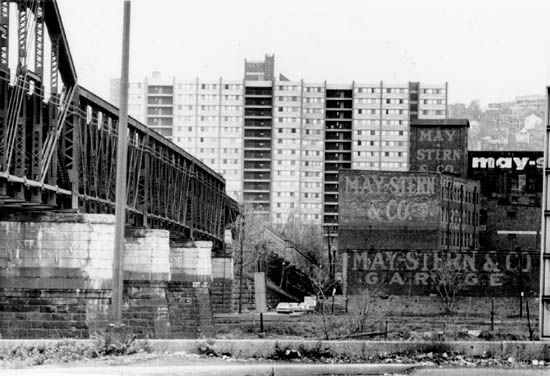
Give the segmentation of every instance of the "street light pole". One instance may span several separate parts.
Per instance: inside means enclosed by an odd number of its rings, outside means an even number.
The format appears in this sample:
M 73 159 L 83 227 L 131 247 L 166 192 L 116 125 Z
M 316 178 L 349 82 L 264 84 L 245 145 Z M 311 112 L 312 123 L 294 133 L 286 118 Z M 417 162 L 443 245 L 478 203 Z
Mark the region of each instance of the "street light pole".
M 125 215 L 127 203 L 126 195 L 127 155 L 127 134 L 128 112 L 129 52 L 131 0 L 124 0 L 123 30 L 122 61 L 121 75 L 120 98 L 120 107 L 117 138 L 117 159 L 116 194 L 115 217 L 115 236 L 113 262 L 111 320 L 115 328 L 120 328 L 122 324 L 123 277 Z

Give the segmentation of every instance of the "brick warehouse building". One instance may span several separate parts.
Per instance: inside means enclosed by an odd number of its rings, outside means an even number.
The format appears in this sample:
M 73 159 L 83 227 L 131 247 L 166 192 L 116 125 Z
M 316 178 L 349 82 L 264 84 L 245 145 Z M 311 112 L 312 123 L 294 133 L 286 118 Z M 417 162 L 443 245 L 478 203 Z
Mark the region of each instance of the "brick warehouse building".
M 429 285 L 429 270 L 449 254 L 467 264 L 471 264 L 472 271 L 476 269 L 479 262 L 476 258 L 479 228 L 479 183 L 468 179 L 432 172 L 379 172 L 355 170 L 340 170 L 340 207 L 339 246 L 344 255 L 344 282 L 348 284 L 350 294 L 360 294 L 363 287 L 374 284 L 388 293 L 397 293 L 405 286 L 424 292 Z
M 522 271 L 532 270 L 531 278 L 538 281 L 538 267 L 540 251 L 541 211 L 541 206 L 543 178 L 542 172 L 543 164 L 543 153 L 522 151 L 518 152 L 485 152 L 477 151 L 469 153 L 469 176 L 480 181 L 482 198 L 481 202 L 480 221 L 481 230 L 480 237 L 480 244 L 483 249 L 495 252 L 505 252 L 510 255 L 515 255 L 515 267 L 521 266 Z
M 431 172 L 405 172 L 353 170 L 340 170 L 340 177 L 340 233 L 341 239 L 340 250 L 362 248 L 385 250 L 403 248 L 425 250 L 446 250 L 453 251 L 478 248 L 479 183 L 468 179 Z
M 461 264 L 469 275 L 468 287 L 462 293 L 469 296 L 484 296 L 519 297 L 521 292 L 534 296 L 538 290 L 540 211 L 540 202 L 542 187 L 541 161 L 542 153 L 519 152 L 497 153 L 467 152 L 468 120 L 447 119 L 438 121 L 420 120 L 411 122 L 410 161 L 411 170 L 426 171 L 446 171 L 450 173 L 449 180 L 453 181 L 463 176 L 466 182 L 479 181 L 473 190 L 475 211 L 480 217 L 469 218 L 460 203 L 446 213 L 459 217 L 458 224 L 446 217 L 444 205 L 439 204 L 441 225 L 448 223 L 450 228 L 461 229 L 468 217 L 479 240 L 472 245 L 459 234 L 452 234 L 445 239 L 445 232 L 441 227 L 437 229 L 433 220 L 429 225 L 410 214 L 407 221 L 388 223 L 372 214 L 385 212 L 375 208 L 380 202 L 380 196 L 364 194 L 361 200 L 356 194 L 367 190 L 354 190 L 354 183 L 347 184 L 354 194 L 346 193 L 345 181 L 341 181 L 340 213 L 341 217 L 340 248 L 342 252 L 347 295 L 360 294 L 363 289 L 374 289 L 397 295 L 428 296 L 434 292 L 430 286 L 429 274 L 437 264 L 450 259 Z M 364 220 L 362 224 L 352 223 L 357 213 L 377 219 L 372 224 Z M 392 219 L 393 202 L 401 198 L 388 196 L 385 206 Z M 346 172 L 357 177 L 369 172 L 356 170 Z M 445 186 L 436 186 L 439 193 L 445 196 Z M 383 184 L 383 179 L 373 181 Z M 464 194 L 459 192 L 458 196 L 464 198 Z

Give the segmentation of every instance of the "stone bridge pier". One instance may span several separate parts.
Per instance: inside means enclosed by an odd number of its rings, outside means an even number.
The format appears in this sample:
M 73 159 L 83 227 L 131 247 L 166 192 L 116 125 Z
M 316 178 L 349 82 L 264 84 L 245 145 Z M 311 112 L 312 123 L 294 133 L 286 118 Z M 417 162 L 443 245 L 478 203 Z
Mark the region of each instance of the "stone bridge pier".
M 108 327 L 110 320 L 114 234 L 114 216 L 101 214 L 56 213 L 0 213 L 0 338 L 85 338 Z M 233 261 L 228 244 L 225 251 L 212 253 L 212 242 L 192 240 L 171 244 L 169 231 L 137 228 L 128 228 L 125 235 L 123 322 L 126 328 L 140 337 L 159 338 L 189 338 L 208 337 L 214 335 L 213 308 L 222 310 L 231 306 L 232 293 L 225 286 L 231 286 Z

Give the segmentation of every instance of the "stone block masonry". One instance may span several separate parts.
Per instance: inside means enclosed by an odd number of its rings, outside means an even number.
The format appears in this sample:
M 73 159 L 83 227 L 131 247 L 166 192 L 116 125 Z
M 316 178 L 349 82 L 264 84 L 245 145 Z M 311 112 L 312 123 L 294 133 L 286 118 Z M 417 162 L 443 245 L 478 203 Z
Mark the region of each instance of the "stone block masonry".
M 65 213 L 24 213 L 12 214 L 0 213 L 0 338 L 88 338 L 95 332 L 107 329 L 110 319 L 112 263 L 114 238 L 114 215 L 104 215 Z M 139 337 L 160 338 L 197 338 L 214 334 L 209 288 L 212 280 L 211 242 L 187 242 L 184 248 L 170 247 L 169 231 L 129 228 L 126 232 L 123 314 L 123 323 Z
M 137 229 L 129 228 L 125 232 L 124 271 L 126 280 L 170 280 L 170 267 L 169 256 L 170 252 L 169 239 L 169 231 L 165 230 Z
M 83 215 L 66 214 L 48 214 L 41 216 L 23 215 L 20 221 L 10 220 L 0 222 L 0 287 L 10 286 L 16 288 L 110 288 L 112 272 L 112 253 L 114 238 L 114 216 L 90 214 Z
M 87 338 L 93 331 L 106 326 L 108 322 L 111 291 L 112 257 L 112 250 L 114 239 L 114 217 L 109 215 L 49 214 L 23 214 L 17 217 L 2 218 L 0 222 L 0 304 L 0 333 L 3 338 L 59 338 L 66 337 Z
M 190 241 L 183 244 L 174 245 L 170 249 L 170 271 L 172 275 L 172 280 L 185 281 L 195 281 L 212 282 L 212 242 L 202 241 Z
M 212 260 L 212 278 L 213 280 L 211 284 L 211 298 L 212 310 L 217 313 L 228 313 L 232 311 L 232 300 L 233 298 L 232 294 L 233 274 L 233 257 L 214 257 Z
M 2 338 L 88 338 L 91 333 L 107 326 L 111 291 L 100 289 L 48 289 L 26 288 L 0 288 L 0 334 Z
M 210 304 L 209 289 L 204 283 L 196 282 L 171 282 L 168 286 L 168 292 L 167 296 L 170 320 L 173 325 L 171 329 L 173 338 L 187 338 L 210 337 L 214 336 L 214 330 L 212 313 Z

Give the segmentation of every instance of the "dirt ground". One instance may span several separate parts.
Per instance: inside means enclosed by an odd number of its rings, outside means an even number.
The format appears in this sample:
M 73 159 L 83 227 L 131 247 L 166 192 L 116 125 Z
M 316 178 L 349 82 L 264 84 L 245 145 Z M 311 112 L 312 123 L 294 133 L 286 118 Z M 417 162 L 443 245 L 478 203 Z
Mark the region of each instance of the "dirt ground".
M 491 322 L 490 318 L 454 315 L 422 316 L 367 316 L 362 320 L 355 315 L 346 314 L 332 315 L 322 315 L 317 313 L 297 314 L 277 314 L 272 312 L 264 314 L 264 331 L 261 332 L 259 314 L 252 313 L 244 314 L 224 314 L 215 316 L 215 323 L 217 338 L 235 339 L 240 338 L 293 338 L 328 339 L 352 339 L 423 340 L 445 341 L 454 340 L 531 340 L 529 326 L 526 319 L 512 318 L 498 319 Z M 538 321 L 530 322 L 532 339 L 538 339 Z

